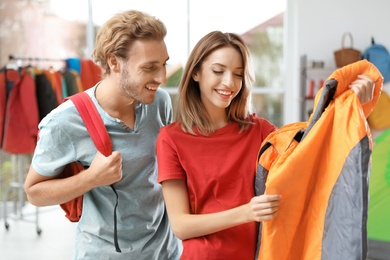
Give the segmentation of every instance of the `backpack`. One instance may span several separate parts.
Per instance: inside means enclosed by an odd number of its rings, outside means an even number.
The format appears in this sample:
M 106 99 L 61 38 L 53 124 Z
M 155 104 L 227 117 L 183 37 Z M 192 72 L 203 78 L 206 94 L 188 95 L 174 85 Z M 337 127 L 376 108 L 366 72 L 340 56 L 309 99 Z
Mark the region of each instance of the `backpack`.
M 98 150 L 101 153 L 105 156 L 111 155 L 112 151 L 112 144 L 108 133 L 102 119 L 89 95 L 85 92 L 81 92 L 65 99 L 65 101 L 69 99 L 74 103 L 84 123 L 95 146 Z M 66 214 L 65 216 L 72 222 L 77 222 L 81 219 L 82 211 L 83 195 L 82 195 L 59 205 L 64 210 Z M 61 178 L 66 178 L 77 174 L 86 168 L 80 162 L 72 162 L 66 165 L 62 173 L 60 174 Z M 113 185 L 110 185 L 116 196 L 116 203 L 114 209 L 114 242 L 117 252 L 121 252 L 117 238 L 117 223 L 116 210 L 118 203 L 118 195 Z
M 367 48 L 364 52 L 362 56 L 363 59 L 366 59 L 375 65 L 381 73 L 384 78 L 384 83 L 385 83 L 390 80 L 390 55 L 388 50 L 384 46 L 380 44 L 376 44 L 374 38 L 372 38 L 371 42 L 372 42 L 371 46 Z
M 319 260 L 342 259 L 365 259 L 367 254 L 367 232 L 366 228 L 368 201 L 368 184 L 371 149 L 372 145 L 369 131 L 366 126 L 366 118 L 378 101 L 383 79 L 378 69 L 365 59 L 340 68 L 329 76 L 324 86 L 317 94 L 314 101 L 314 111 L 307 122 L 296 122 L 283 126 L 269 135 L 263 142 L 259 151 L 255 184 L 256 195 L 267 194 L 282 194 L 282 199 L 275 218 L 260 223 L 256 259 L 270 260 L 301 259 Z M 368 74 L 376 83 L 373 99 L 362 106 L 357 97 L 348 86 L 359 74 Z
M 386 129 L 390 127 L 390 96 L 384 91 L 382 91 L 379 99 L 377 104 L 368 118 L 368 123 L 371 129 L 381 130 Z

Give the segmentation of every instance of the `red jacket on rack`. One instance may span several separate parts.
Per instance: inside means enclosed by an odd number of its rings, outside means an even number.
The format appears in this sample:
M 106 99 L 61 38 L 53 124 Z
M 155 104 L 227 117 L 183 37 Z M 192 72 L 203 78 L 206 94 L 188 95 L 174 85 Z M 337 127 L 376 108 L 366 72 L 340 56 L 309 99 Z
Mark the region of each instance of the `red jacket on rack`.
M 3 137 L 4 121 L 5 117 L 6 105 L 6 98 L 7 100 L 6 94 L 7 96 L 5 77 L 5 71 L 0 71 L 0 146 L 1 148 Z
M 19 78 L 19 74 L 17 70 L 4 68 L 0 72 L 0 148 L 2 147 L 4 134 L 5 120 L 6 111 L 7 105 L 8 89 L 10 89 L 12 85 L 13 87 L 14 82 L 18 80 Z
M 4 127 L 3 150 L 9 153 L 20 154 L 26 154 L 33 153 L 36 145 L 39 119 L 38 107 L 36 95 L 36 89 L 35 82 L 32 76 L 28 73 L 28 69 L 24 69 L 20 78 L 13 86 L 9 94 L 5 116 Z
M 81 68 L 80 77 L 83 89 L 84 90 L 88 89 L 96 85 L 101 79 L 102 72 L 100 67 L 91 60 L 89 59 L 81 59 L 80 62 Z

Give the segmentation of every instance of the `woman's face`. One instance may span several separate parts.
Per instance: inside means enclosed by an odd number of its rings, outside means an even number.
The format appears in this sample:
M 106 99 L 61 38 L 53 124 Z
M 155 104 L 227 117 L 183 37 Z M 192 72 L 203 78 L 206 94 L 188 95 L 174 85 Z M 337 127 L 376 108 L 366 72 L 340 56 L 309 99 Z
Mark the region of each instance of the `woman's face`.
M 214 51 L 204 60 L 200 68 L 201 69 L 192 76 L 194 80 L 199 83 L 201 99 L 208 112 L 215 111 L 215 109 L 221 109 L 225 110 L 230 104 L 233 99 L 239 92 L 241 88 L 244 75 L 244 67 L 241 55 L 237 50 L 232 47 L 224 47 Z

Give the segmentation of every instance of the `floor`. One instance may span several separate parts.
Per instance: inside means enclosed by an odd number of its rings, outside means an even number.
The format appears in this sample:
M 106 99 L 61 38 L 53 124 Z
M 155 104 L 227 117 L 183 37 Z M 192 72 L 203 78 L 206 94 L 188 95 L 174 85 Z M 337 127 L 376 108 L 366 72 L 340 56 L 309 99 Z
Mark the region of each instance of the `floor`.
M 65 217 L 63 212 L 59 206 L 44 207 L 38 209 L 38 227 L 36 223 L 36 207 L 29 205 L 23 206 L 23 217 L 17 216 L 7 217 L 8 229 L 6 229 L 4 219 L 0 218 L 1 223 L 0 230 L 0 260 L 67 260 L 71 259 L 73 247 L 75 229 L 77 224 L 69 222 Z M 39 235 L 37 230 L 41 230 Z M 375 260 L 367 258 L 366 260 Z
M 69 222 L 65 217 L 63 212 L 59 206 L 43 207 L 38 209 L 38 214 L 35 213 L 37 208 L 30 205 L 23 206 L 22 216 L 7 216 L 8 230 L 5 226 L 4 218 L 0 219 L 1 223 L 0 230 L 0 260 L 67 260 L 71 259 L 73 247 L 75 229 L 77 224 Z M 38 215 L 38 225 L 35 223 Z M 36 231 L 41 230 L 40 234 Z

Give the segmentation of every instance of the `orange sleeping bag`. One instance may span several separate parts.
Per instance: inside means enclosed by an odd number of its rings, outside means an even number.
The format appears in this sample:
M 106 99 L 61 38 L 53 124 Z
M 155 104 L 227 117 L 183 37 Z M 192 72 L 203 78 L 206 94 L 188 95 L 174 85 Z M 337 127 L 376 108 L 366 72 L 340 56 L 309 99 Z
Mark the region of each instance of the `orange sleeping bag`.
M 372 142 L 366 119 L 373 109 L 381 93 L 383 78 L 378 69 L 368 61 L 362 60 L 339 69 L 333 72 L 315 98 L 313 114 L 307 122 L 298 122 L 284 126 L 268 136 L 262 145 L 259 156 L 255 187 L 257 194 L 282 194 L 282 200 L 276 217 L 272 220 L 261 223 L 258 247 L 258 259 L 280 260 L 289 259 L 293 260 L 340 259 L 365 259 L 367 254 L 367 234 L 366 230 L 368 199 L 368 187 Z M 349 84 L 356 79 L 358 74 L 367 74 L 376 82 L 373 99 L 362 106 L 353 91 L 348 88 Z

